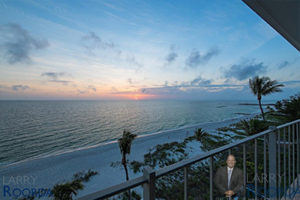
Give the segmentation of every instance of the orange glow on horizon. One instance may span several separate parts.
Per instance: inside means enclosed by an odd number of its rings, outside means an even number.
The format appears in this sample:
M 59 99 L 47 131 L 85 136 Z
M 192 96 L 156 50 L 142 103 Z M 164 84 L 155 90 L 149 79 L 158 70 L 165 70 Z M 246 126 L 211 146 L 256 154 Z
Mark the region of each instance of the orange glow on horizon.
M 124 93 L 126 94 L 119 94 L 115 95 L 123 99 L 136 100 L 140 100 L 153 99 L 158 97 L 157 95 L 153 95 L 140 93 L 126 93 L 128 94 Z
M 7 93 L 12 95 L 16 94 L 17 100 L 21 95 L 29 99 L 63 99 L 61 100 L 67 99 L 71 99 L 102 100 L 137 100 L 158 99 L 164 97 L 160 95 L 148 94 L 142 93 L 139 88 L 131 91 L 119 87 L 116 91 L 112 91 L 110 87 L 102 87 L 98 85 L 95 85 L 96 90 L 92 90 L 86 86 L 82 86 L 76 83 L 77 85 L 76 87 L 71 85 L 65 85 L 54 83 L 41 84 L 38 82 L 24 82 L 25 85 L 29 85 L 31 87 L 23 91 L 11 91 L 10 86 L 18 83 L 9 84 L 5 85 L 3 90 Z

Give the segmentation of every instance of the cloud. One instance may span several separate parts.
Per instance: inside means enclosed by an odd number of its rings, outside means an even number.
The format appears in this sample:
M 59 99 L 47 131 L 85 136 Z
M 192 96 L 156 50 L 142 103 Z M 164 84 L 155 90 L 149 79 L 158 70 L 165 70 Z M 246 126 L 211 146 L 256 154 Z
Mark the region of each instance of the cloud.
M 92 91 L 96 92 L 97 90 L 94 86 L 90 85 L 88 86 L 88 90 L 92 90 Z
M 130 78 L 127 80 L 129 84 L 132 84 L 132 79 Z
M 279 63 L 277 68 L 280 69 L 282 69 L 294 64 L 299 60 L 299 57 L 295 57 L 295 58 L 288 60 L 290 61 L 286 60 L 285 60 L 280 63 Z
M 196 78 L 190 82 L 190 85 L 194 86 L 209 85 L 210 85 L 212 81 L 210 80 L 208 80 L 204 79 L 200 76 Z
M 225 99 L 227 98 L 225 90 L 231 94 L 235 94 L 235 95 L 239 92 L 244 92 L 250 95 L 249 89 L 247 84 L 232 84 L 228 83 L 222 84 L 212 84 L 213 80 L 211 79 L 206 79 L 199 76 L 189 81 L 184 81 L 180 82 L 176 81 L 172 83 L 165 81 L 165 83 L 156 87 L 142 88 L 141 87 L 140 92 L 145 94 L 157 96 L 161 98 L 168 98 L 191 99 L 196 99 L 202 97 L 211 98 L 215 96 L 219 98 L 223 95 Z M 231 99 L 234 96 L 230 96 Z
M 287 88 L 297 88 L 299 91 L 300 85 L 300 80 L 292 80 L 288 81 L 283 81 L 278 83 L 284 84 L 285 88 L 284 86 L 284 90 Z M 299 93 L 298 91 L 297 93 Z
M 175 61 L 178 56 L 179 55 L 175 52 L 175 48 L 173 44 L 170 48 L 170 52 L 168 54 L 165 59 L 166 59 L 167 64 L 169 64 Z
M 44 72 L 46 73 L 42 73 L 41 76 L 46 76 L 52 79 L 57 79 L 59 77 L 67 75 L 63 72 L 55 73 L 57 72 Z
M 174 62 L 172 61 L 176 61 L 175 60 L 178 56 L 178 54 L 174 52 L 170 52 L 166 57 L 166 61 L 169 63 Z
M 69 85 L 67 84 L 71 82 L 72 81 L 62 80 L 61 77 L 70 76 L 67 73 L 63 72 L 44 72 L 46 73 L 42 73 L 41 76 L 43 76 L 48 77 L 48 81 L 51 82 L 61 83 L 65 85 Z
M 214 99 L 218 98 L 221 99 L 244 98 L 246 94 L 248 97 L 252 97 L 248 88 L 247 85 L 232 85 L 226 84 L 214 85 L 210 84 L 205 86 L 179 85 L 173 86 L 165 86 L 148 88 L 144 88 L 140 89 L 140 92 L 145 94 L 152 95 L 162 98 L 188 99 Z
M 219 54 L 219 52 L 220 52 L 218 48 L 213 48 L 204 54 L 200 54 L 198 50 L 194 49 L 191 53 L 186 60 L 186 65 L 191 68 L 195 68 L 202 64 L 206 64 L 211 58 Z
M 30 56 L 33 50 L 37 50 L 46 48 L 49 44 L 47 40 L 43 39 L 42 40 L 34 38 L 33 36 L 29 34 L 27 30 L 23 29 L 20 25 L 12 23 L 8 23 L 10 24 L 2 25 L 0 27 L 0 51 L 3 53 L 6 60 L 9 64 L 12 64 L 24 62 L 29 62 L 31 61 Z
M 113 58 L 109 60 L 113 60 L 120 59 L 123 61 L 135 66 L 136 70 L 139 70 L 144 65 L 137 61 L 137 60 L 135 56 L 127 53 L 125 53 L 113 42 L 109 41 L 105 41 L 99 36 L 94 32 L 90 32 L 86 35 L 85 35 L 81 38 L 81 42 L 83 47 L 89 51 L 87 52 L 94 56 L 97 50 L 102 50 L 102 53 L 106 51 L 110 54 L 108 56 L 112 56 Z
M 213 80 L 209 80 L 201 77 L 202 76 L 199 76 L 194 79 L 190 81 L 183 81 L 180 83 L 177 81 L 172 82 L 174 83 L 170 83 L 167 81 L 165 81 L 163 85 L 157 85 L 160 87 L 178 87 L 176 88 L 183 87 L 187 87 L 185 88 L 199 86 L 203 87 L 207 87 L 214 86 L 211 84 Z
M 60 80 L 49 80 L 49 82 L 52 82 L 61 83 L 65 85 L 67 85 L 72 81 Z
M 110 89 L 111 93 L 116 93 L 120 91 L 115 87 L 111 87 L 111 91 Z
M 172 86 L 165 86 L 163 87 L 158 87 L 148 88 L 144 88 L 140 89 L 140 93 L 141 92 L 145 94 L 151 94 L 160 96 L 165 95 L 176 94 L 180 93 L 180 87 Z
M 96 48 L 106 49 L 110 48 L 111 49 L 115 47 L 115 44 L 113 42 L 103 41 L 97 34 L 93 32 L 89 32 L 88 34 L 83 36 L 81 39 L 83 43 L 83 45 L 86 49 L 91 50 L 98 49 Z
M 137 67 L 136 70 L 139 70 L 142 66 L 143 68 L 143 65 L 137 61 L 136 60 L 135 56 L 131 55 L 127 55 L 126 60 L 127 62 L 136 66 Z
M 25 85 L 14 85 L 10 88 L 14 91 L 23 91 L 30 88 L 29 86 Z
M 79 89 L 77 90 L 78 94 L 84 94 L 88 91 L 84 90 L 81 90 Z
M 263 62 L 255 63 L 254 59 L 250 61 L 246 61 L 240 64 L 236 64 L 231 66 L 230 69 L 226 70 L 224 74 L 225 78 L 234 78 L 240 81 L 247 79 L 256 75 L 258 75 L 266 72 L 267 68 L 267 66 L 265 66 Z
M 278 69 L 281 69 L 286 67 L 291 63 L 287 61 L 284 61 L 282 62 L 278 65 Z
M 288 81 L 283 81 L 279 83 L 286 84 L 299 84 L 300 82 L 300 80 L 292 80 Z
M 77 90 L 77 94 L 79 95 L 86 94 L 90 94 L 97 91 L 96 87 L 92 85 L 87 85 L 89 86 L 80 89 L 80 88 L 75 89 Z

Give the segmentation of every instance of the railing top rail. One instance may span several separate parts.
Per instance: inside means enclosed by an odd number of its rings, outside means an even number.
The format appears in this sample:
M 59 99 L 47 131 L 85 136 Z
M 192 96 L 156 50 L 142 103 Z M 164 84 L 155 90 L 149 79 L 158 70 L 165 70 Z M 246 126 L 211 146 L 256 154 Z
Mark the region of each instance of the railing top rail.
M 288 123 L 277 126 L 277 129 L 283 128 L 289 126 L 293 124 L 298 123 L 300 122 L 300 119 L 293 121 Z
M 291 125 L 300 122 L 300 119 L 275 127 L 272 127 L 272 128 L 257 134 L 242 139 L 233 143 L 229 144 L 223 146 L 209 151 L 199 155 L 173 164 L 157 170 L 158 171 L 155 171 L 156 178 L 158 178 L 165 175 L 169 173 L 180 169 L 205 159 L 232 148 L 261 137 L 274 131 Z M 119 193 L 143 184 L 147 182 L 147 178 L 143 176 L 139 177 L 122 183 L 105 189 L 85 196 L 78 199 L 80 200 L 101 199 L 106 198 Z
M 92 200 L 90 199 L 96 200 L 106 198 L 119 193 L 135 187 L 143 184 L 147 182 L 147 178 L 143 176 L 140 176 L 140 177 L 133 179 L 130 180 L 117 185 L 112 186 L 103 190 L 95 192 L 80 198 L 77 199 L 79 200 Z

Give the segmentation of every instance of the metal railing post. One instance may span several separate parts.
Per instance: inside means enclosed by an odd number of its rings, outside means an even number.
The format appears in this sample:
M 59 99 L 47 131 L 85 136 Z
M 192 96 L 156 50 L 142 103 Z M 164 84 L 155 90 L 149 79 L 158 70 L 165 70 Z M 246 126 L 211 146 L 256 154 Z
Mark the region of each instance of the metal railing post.
M 187 200 L 188 198 L 188 167 L 186 167 L 188 166 L 184 167 L 184 200 Z
M 244 188 L 243 187 L 244 191 L 244 199 L 246 199 L 246 194 L 247 196 L 246 191 L 246 143 L 244 143 L 243 146 L 243 174 L 244 178 L 243 182 Z
M 266 147 L 267 143 L 267 138 L 265 134 L 264 137 L 264 151 L 263 149 L 264 153 L 264 177 L 263 175 L 264 179 L 264 199 L 267 199 L 266 195 L 267 197 L 267 152 L 266 154 L 267 150 L 266 152 L 267 146 Z
M 296 123 L 296 127 L 297 139 L 297 188 L 298 188 L 300 187 L 299 183 L 300 185 L 300 179 L 299 181 L 300 177 L 299 175 L 300 173 L 300 150 L 299 145 L 300 147 L 299 142 L 299 123 Z
M 291 127 L 289 124 L 288 129 L 288 191 L 289 191 L 288 195 L 290 196 L 291 190 L 290 185 L 291 187 L 291 146 L 290 148 L 291 142 Z
M 281 198 L 281 133 L 280 128 L 277 132 L 278 136 L 278 197 Z
M 213 157 L 211 156 L 209 161 L 210 163 L 209 167 L 210 171 L 210 200 L 213 200 Z
M 296 190 L 295 183 L 295 133 L 296 129 L 295 128 L 295 124 L 293 124 L 292 129 L 292 149 L 293 155 L 292 153 L 293 158 L 292 163 L 293 167 L 292 170 L 293 176 L 292 174 L 293 182 L 293 192 L 297 191 Z
M 276 128 L 274 127 L 272 127 L 273 131 L 269 133 L 269 172 L 269 198 L 272 199 L 277 199 L 277 176 L 276 153 L 277 153 L 276 150 L 277 143 L 276 142 Z
M 147 184 L 146 182 L 143 186 L 143 194 L 144 200 L 154 200 L 155 198 L 155 171 L 149 167 L 145 167 L 143 171 L 143 175 L 148 179 Z
M 283 173 L 284 177 L 284 191 L 283 189 L 284 193 L 284 199 L 286 199 L 286 141 L 287 143 L 286 136 L 286 127 L 283 128 L 284 145 L 283 161 L 284 165 L 284 169 Z
M 254 173 L 255 177 L 254 181 L 255 179 L 255 200 L 257 200 L 257 195 L 258 179 L 257 181 L 258 177 L 257 162 L 257 139 L 255 139 L 254 142 L 254 149 L 255 147 L 254 156 L 254 161 L 255 169 L 254 167 L 255 172 Z

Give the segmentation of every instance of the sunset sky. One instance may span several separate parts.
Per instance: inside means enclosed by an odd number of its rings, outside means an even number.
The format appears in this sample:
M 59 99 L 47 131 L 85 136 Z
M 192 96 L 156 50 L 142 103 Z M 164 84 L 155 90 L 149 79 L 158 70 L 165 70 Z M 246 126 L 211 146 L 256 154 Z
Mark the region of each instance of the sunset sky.
M 300 91 L 300 53 L 240 0 L 220 0 L 170 1 L 152 0 L 147 1 L 95 0 L 59 0 L 40 1 L 34 0 L 0 0 L 0 99 L 110 99 L 177 99 L 218 100 L 255 99 L 248 88 L 248 79 L 256 75 L 267 76 L 286 85 L 282 93 L 273 95 L 265 99 L 285 98 Z

